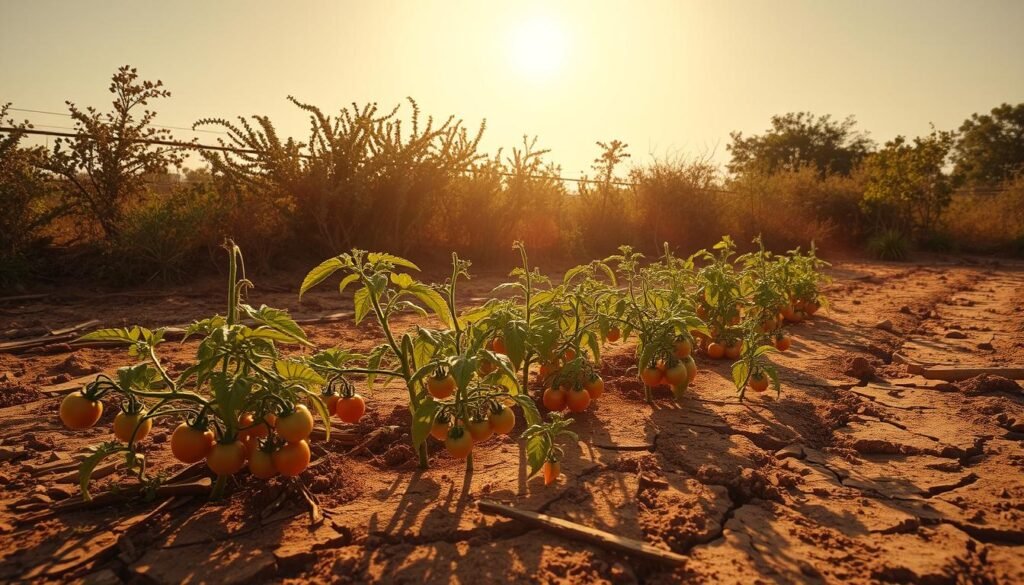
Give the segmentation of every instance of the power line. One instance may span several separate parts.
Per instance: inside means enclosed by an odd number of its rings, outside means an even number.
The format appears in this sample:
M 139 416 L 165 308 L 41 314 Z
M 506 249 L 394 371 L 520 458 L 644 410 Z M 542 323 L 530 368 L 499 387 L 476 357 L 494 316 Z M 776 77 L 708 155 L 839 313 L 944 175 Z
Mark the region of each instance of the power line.
M 176 126 L 151 124 L 153 127 L 186 131 L 217 134 L 226 135 L 227 133 L 222 131 L 203 129 L 198 129 Z M 66 117 L 74 117 L 70 114 L 61 112 L 11 107 L 7 109 L 10 111 L 51 115 Z M 51 127 L 59 127 L 57 126 L 48 126 Z M 38 126 L 46 126 L 41 124 Z

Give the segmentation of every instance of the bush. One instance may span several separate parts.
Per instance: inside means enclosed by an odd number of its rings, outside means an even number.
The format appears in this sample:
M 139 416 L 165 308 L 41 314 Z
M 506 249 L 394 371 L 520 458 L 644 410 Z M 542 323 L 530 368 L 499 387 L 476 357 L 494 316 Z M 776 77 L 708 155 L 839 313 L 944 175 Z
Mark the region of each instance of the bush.
M 1020 177 L 1006 183 L 999 191 L 964 192 L 955 195 L 943 218 L 948 234 L 964 249 L 971 252 L 992 253 L 1003 252 L 1014 253 L 1019 242 L 1024 240 L 1024 177 Z
M 893 229 L 887 229 L 873 235 L 867 240 L 867 249 L 872 256 L 880 260 L 891 261 L 902 261 L 906 260 L 909 254 L 910 242 L 909 238 L 899 230 Z

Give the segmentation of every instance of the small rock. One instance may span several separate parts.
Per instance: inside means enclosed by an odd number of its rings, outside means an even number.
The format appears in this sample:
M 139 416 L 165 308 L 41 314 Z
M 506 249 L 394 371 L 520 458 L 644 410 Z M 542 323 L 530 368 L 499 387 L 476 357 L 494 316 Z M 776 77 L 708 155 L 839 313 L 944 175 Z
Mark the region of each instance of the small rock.
M 867 381 L 874 377 L 876 368 L 863 357 L 858 356 L 852 359 L 845 371 L 846 374 L 863 381 Z
M 802 446 L 794 443 L 780 449 L 775 454 L 776 458 L 781 459 L 791 458 L 802 459 L 804 458 L 805 454 Z
M 945 338 L 952 339 L 964 339 L 968 336 L 961 331 L 957 330 L 950 330 L 945 334 Z
M 71 491 L 64 487 L 56 485 L 54 485 L 47 488 L 46 495 L 55 500 L 61 500 L 69 498 L 73 495 Z
M 906 305 L 903 305 L 899 310 L 900 313 L 907 314 L 912 314 L 912 311 L 910 307 Z
M 850 302 L 855 305 L 860 305 L 862 302 L 858 299 L 854 299 Z
M 889 332 L 893 332 L 893 324 L 890 320 L 886 319 L 879 322 L 874 325 L 875 328 Z

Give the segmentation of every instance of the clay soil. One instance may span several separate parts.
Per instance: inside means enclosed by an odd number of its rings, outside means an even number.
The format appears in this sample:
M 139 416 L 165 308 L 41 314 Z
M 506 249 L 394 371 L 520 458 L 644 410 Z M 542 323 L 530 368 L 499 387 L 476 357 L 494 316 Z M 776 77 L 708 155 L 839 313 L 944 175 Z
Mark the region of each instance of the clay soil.
M 1020 264 L 955 259 L 919 264 L 839 263 L 832 269 L 831 308 L 793 329 L 794 348 L 775 359 L 784 380 L 780 398 L 766 392 L 739 404 L 728 377 L 729 363 L 698 358 L 700 373 L 687 398 L 676 404 L 665 390 L 647 405 L 637 379 L 631 343 L 610 344 L 602 360 L 607 389 L 596 408 L 575 418 L 580 442 L 567 448 L 560 483 L 546 487 L 539 478 L 528 479 L 516 434 L 479 444 L 471 472 L 433 443 L 429 470 L 419 470 L 409 446 L 405 391 L 396 384 L 368 392 L 368 416 L 314 448 L 315 464 L 301 478 L 323 507 L 324 521 L 313 524 L 299 497 L 284 497 L 284 481 L 261 482 L 241 473 L 223 503 L 199 497 L 128 503 L 46 517 L 39 512 L 78 497 L 75 474 L 65 467 L 82 448 L 106 439 L 116 405 L 109 403 L 97 428 L 75 433 L 62 428 L 55 413 L 61 397 L 40 392 L 44 387 L 131 363 L 122 350 L 89 348 L 50 354 L 0 354 L 0 582 L 146 582 L 645 583 L 1024 583 L 1024 394 L 1016 382 L 993 378 L 947 383 L 916 377 L 891 359 L 894 351 L 921 362 L 983 366 L 1024 364 L 1024 265 Z M 220 281 L 199 286 L 110 296 L 78 291 L 56 292 L 46 298 L 0 305 L 0 330 L 39 325 L 56 328 L 95 318 L 106 324 L 176 325 L 223 310 Z M 490 499 L 633 538 L 686 556 L 678 567 L 632 558 L 478 511 L 480 499 Z M 299 318 L 351 309 L 329 286 L 298 303 L 294 276 L 250 295 L 253 302 L 289 308 Z M 345 321 L 306 327 L 317 345 L 367 348 L 378 340 L 378 329 Z M 173 473 L 184 468 L 169 457 L 169 422 L 158 424 L 144 448 L 153 471 Z M 166 344 L 171 369 L 183 369 L 196 345 Z M 477 277 L 466 291 L 466 303 L 484 294 L 501 276 Z M 94 482 L 94 494 L 128 483 L 116 472 Z M 373 439 L 353 451 L 351 437 Z M 274 501 L 283 506 L 260 516 Z

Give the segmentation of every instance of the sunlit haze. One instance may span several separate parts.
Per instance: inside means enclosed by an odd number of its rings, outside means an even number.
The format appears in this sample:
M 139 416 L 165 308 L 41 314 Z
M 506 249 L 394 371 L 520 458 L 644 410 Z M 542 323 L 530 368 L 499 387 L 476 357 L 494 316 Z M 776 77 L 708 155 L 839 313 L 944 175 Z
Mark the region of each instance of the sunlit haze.
M 200 117 L 267 114 L 282 133 L 305 139 L 306 117 L 284 99 L 290 94 L 331 111 L 352 102 L 376 101 L 389 107 L 412 95 L 429 115 L 461 117 L 472 128 L 487 119 L 484 147 L 489 152 L 519 144 L 523 134 L 535 135 L 569 176 L 588 170 L 599 140 L 619 139 L 629 143 L 634 162 L 655 155 L 712 153 L 724 163 L 729 131 L 759 132 L 774 114 L 800 110 L 843 117 L 853 114 L 876 141 L 928 132 L 930 122 L 941 128 L 954 128 L 969 114 L 1024 100 L 1024 2 L 857 1 L 715 2 L 239 2 L 71 2 L 6 0 L 0 6 L 0 100 L 21 108 L 63 111 L 65 98 L 82 105 L 108 106 L 107 83 L 117 65 L 133 64 L 145 78 L 161 78 L 174 95 L 159 105 L 158 123 L 187 127 Z M 61 117 L 17 113 L 38 125 L 67 126 Z

